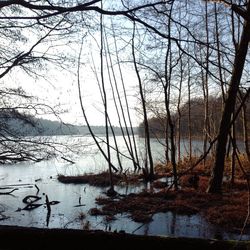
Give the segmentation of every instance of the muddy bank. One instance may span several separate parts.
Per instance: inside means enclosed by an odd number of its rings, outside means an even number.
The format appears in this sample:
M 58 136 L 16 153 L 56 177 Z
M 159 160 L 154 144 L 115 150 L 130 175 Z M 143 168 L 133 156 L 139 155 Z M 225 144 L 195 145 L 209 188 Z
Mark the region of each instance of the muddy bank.
M 178 250 L 176 249 L 194 250 L 198 249 L 209 250 L 218 249 L 222 250 L 239 249 L 243 250 L 250 248 L 250 242 L 246 241 L 245 242 L 210 240 L 186 238 L 174 238 L 154 236 L 142 236 L 123 233 L 112 233 L 101 231 L 87 231 L 68 229 L 45 229 L 7 226 L 0 226 L 0 250 L 23 249 L 27 250 L 32 249 L 68 249 L 84 249 L 89 248 L 97 249 L 95 248 L 110 249 L 122 249 L 134 247 L 146 248 L 165 249 Z

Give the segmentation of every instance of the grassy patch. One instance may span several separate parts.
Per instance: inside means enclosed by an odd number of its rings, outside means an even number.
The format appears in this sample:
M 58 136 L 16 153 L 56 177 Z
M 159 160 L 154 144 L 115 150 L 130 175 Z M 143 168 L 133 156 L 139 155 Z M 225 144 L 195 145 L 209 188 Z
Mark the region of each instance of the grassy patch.
M 94 186 L 102 187 L 106 187 L 110 186 L 110 177 L 109 172 L 105 171 L 107 172 L 103 172 L 96 174 L 88 174 L 73 176 L 58 175 L 57 179 L 61 182 L 66 184 L 70 183 L 77 184 L 88 184 Z M 143 175 L 141 174 L 133 174 L 118 173 L 120 174 L 113 173 L 112 176 L 114 185 L 126 186 L 127 185 L 137 185 L 144 181 L 143 179 Z M 164 175 L 160 174 L 156 174 L 154 179 L 158 179 L 164 177 Z
M 214 195 L 206 193 L 209 181 L 209 174 L 214 160 L 207 158 L 205 166 L 202 162 L 194 169 L 187 174 L 181 176 L 179 182 L 179 191 L 174 191 L 167 186 L 167 182 L 163 177 L 172 176 L 172 170 L 170 164 L 159 164 L 155 166 L 155 171 L 156 180 L 151 183 L 151 188 L 142 192 L 136 194 L 132 193 L 125 196 L 106 197 L 106 196 L 96 198 L 96 202 L 100 207 L 91 209 L 89 213 L 95 216 L 99 215 L 106 216 L 112 220 L 116 214 L 123 213 L 128 213 L 134 221 L 146 223 L 151 221 L 152 217 L 155 213 L 171 211 L 178 214 L 192 215 L 198 213 L 207 218 L 207 220 L 213 224 L 219 225 L 231 230 L 241 230 L 247 215 L 248 201 L 248 196 L 247 183 L 238 167 L 236 169 L 234 186 L 228 180 L 223 183 L 223 195 Z M 85 183 L 96 186 L 105 187 L 110 185 L 108 172 L 104 172 L 97 174 L 88 174 L 80 176 L 58 176 L 58 180 L 64 183 Z M 142 174 L 113 174 L 113 180 L 115 185 L 137 185 L 143 181 Z M 193 158 L 193 160 L 185 159 L 178 163 L 178 172 L 182 173 L 192 165 L 197 159 Z M 230 180 L 230 159 L 227 159 L 225 167 L 225 176 Z M 242 163 L 247 173 L 250 170 L 249 163 L 242 158 Z M 198 177 L 198 182 L 195 186 L 190 182 L 194 176 Z M 250 221 L 247 221 L 247 227 L 250 228 Z

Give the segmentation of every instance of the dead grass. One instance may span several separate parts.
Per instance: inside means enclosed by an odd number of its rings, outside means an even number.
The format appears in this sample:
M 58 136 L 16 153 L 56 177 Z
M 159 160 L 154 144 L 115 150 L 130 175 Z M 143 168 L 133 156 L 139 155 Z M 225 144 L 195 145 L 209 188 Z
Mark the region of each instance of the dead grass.
M 102 206 L 101 212 L 97 211 L 101 214 L 106 214 L 106 213 L 114 215 L 120 213 L 129 213 L 132 219 L 138 222 L 148 222 L 152 220 L 152 215 L 158 212 L 174 211 L 178 214 L 188 214 L 188 215 L 197 213 L 198 209 L 194 206 L 189 204 L 186 200 L 180 199 L 180 194 L 176 192 L 167 192 L 161 191 L 154 193 L 146 192 L 142 192 L 138 194 L 131 194 L 119 199 L 114 200 L 111 198 L 99 197 L 96 201 L 97 204 Z
M 58 175 L 58 181 L 59 181 L 66 184 L 68 183 L 79 184 L 88 184 L 94 186 L 104 187 L 108 187 L 110 184 L 110 177 L 108 172 L 100 172 L 102 173 L 94 174 L 87 174 L 75 176 L 72 176 Z M 141 181 L 140 180 L 141 176 L 137 175 L 132 175 L 117 174 L 113 173 L 113 181 L 114 185 L 121 185 L 136 184 Z
M 197 166 L 190 171 L 190 175 L 195 173 L 204 176 L 210 176 L 212 167 L 215 160 L 211 157 L 207 157 L 204 165 L 204 161 L 200 162 Z M 190 168 L 197 162 L 199 158 L 197 157 L 193 157 L 190 159 L 187 157 L 183 157 L 179 163 L 178 161 L 178 173 L 182 173 L 187 171 L 186 170 Z M 165 176 L 172 175 L 172 167 L 170 163 L 165 164 L 161 163 L 157 163 L 154 168 L 157 173 L 165 175 Z M 250 176 L 250 165 L 246 155 L 240 153 L 239 157 L 242 165 L 246 173 Z M 225 159 L 225 176 L 230 176 L 231 174 L 231 159 L 230 157 Z M 240 168 L 237 162 L 236 161 L 235 177 L 239 179 L 245 178 L 245 177 Z
M 110 185 L 109 173 L 107 172 L 103 172 L 99 174 L 89 174 L 74 176 L 69 176 L 59 175 L 57 180 L 63 183 L 85 184 L 96 186 L 106 187 Z M 113 176 L 113 180 L 115 184 L 119 182 L 121 179 L 122 178 L 118 175 L 114 174 Z
M 166 188 L 168 186 L 166 182 L 167 181 L 163 181 L 157 180 L 152 183 L 152 184 L 154 188 L 159 189 Z
M 203 191 L 204 187 L 202 186 L 197 190 L 188 187 L 184 187 L 178 191 L 163 189 L 153 192 L 146 191 L 136 194 L 130 194 L 124 197 L 113 199 L 112 198 L 100 197 L 96 200 L 96 203 L 102 206 L 98 214 L 115 215 L 121 213 L 128 213 L 134 221 L 139 222 L 147 223 L 151 221 L 152 217 L 155 213 L 171 211 L 177 214 L 191 215 L 199 213 L 200 214 L 207 218 L 207 220 L 213 224 L 221 226 L 228 230 L 240 230 L 243 224 L 247 214 L 247 205 L 248 193 L 246 190 L 242 190 L 243 183 L 239 182 L 240 184 L 232 191 L 231 187 L 227 187 L 228 184 L 225 184 L 224 191 L 225 191 L 223 195 L 217 195 L 209 194 Z M 207 177 L 202 177 L 203 183 L 207 183 L 208 179 Z M 250 229 L 250 220 L 247 225 Z
M 225 204 L 217 207 L 211 207 L 207 209 L 206 213 L 206 217 L 211 223 L 225 227 L 233 231 L 234 230 L 238 230 L 242 227 L 245 220 L 247 213 L 247 208 L 240 205 L 233 205 Z M 248 221 L 248 225 L 249 227 L 249 223 Z
M 194 214 L 198 212 L 196 208 L 191 206 L 185 202 L 179 200 L 175 200 L 177 193 L 175 192 L 166 193 L 162 191 L 155 193 L 151 193 L 146 191 L 136 194 L 130 194 L 124 197 L 116 198 L 116 199 L 104 197 L 98 197 L 95 202 L 103 208 L 93 208 L 89 210 L 89 214 L 94 216 L 103 215 L 115 216 L 116 214 L 123 213 L 129 213 L 131 218 L 136 222 L 141 222 L 146 223 L 151 221 L 154 213 L 160 212 L 173 211 L 179 214 Z
M 155 213 L 171 211 L 178 214 L 183 214 L 190 215 L 198 213 L 206 217 L 208 221 L 214 224 L 219 225 L 231 230 L 238 230 L 243 226 L 247 213 L 248 190 L 246 181 L 239 167 L 236 166 L 235 181 L 233 187 L 229 181 L 223 183 L 223 195 L 214 195 L 206 193 L 209 182 L 209 176 L 213 162 L 213 159 L 208 158 L 205 165 L 201 163 L 197 166 L 189 173 L 180 177 L 180 187 L 179 191 L 169 190 L 164 180 L 156 180 L 160 178 L 168 176 L 172 176 L 172 170 L 170 164 L 157 164 L 155 167 L 156 175 L 156 179 L 152 184 L 149 192 L 147 190 L 137 194 L 130 194 L 126 196 L 116 196 L 115 198 L 105 197 L 98 197 L 95 202 L 102 208 L 92 208 L 89 212 L 93 216 L 101 215 L 107 216 L 107 220 L 112 220 L 116 214 L 123 213 L 128 213 L 134 221 L 139 222 L 147 223 L 151 221 L 152 217 Z M 108 172 L 97 174 L 92 174 L 80 176 L 58 176 L 58 180 L 65 183 L 87 183 L 91 185 L 104 187 L 109 186 L 109 176 Z M 139 184 L 142 180 L 142 175 L 128 174 L 113 174 L 114 185 L 133 185 Z M 178 172 L 182 173 L 198 160 L 194 157 L 191 161 L 185 157 L 178 165 Z M 225 167 L 225 175 L 229 180 L 231 160 L 227 159 Z M 244 167 L 245 171 L 250 173 L 250 168 L 249 164 L 245 158 L 241 155 L 241 160 Z M 194 187 L 190 182 L 190 177 L 195 175 L 199 177 L 198 185 Z M 247 225 L 250 229 L 250 220 Z

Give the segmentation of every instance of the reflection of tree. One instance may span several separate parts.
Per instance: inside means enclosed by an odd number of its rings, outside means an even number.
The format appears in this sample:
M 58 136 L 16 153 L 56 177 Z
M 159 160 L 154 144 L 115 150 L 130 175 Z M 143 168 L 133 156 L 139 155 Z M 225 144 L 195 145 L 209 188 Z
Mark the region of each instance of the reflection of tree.
M 170 233 L 172 235 L 176 235 L 176 213 L 171 213 L 172 216 L 171 217 Z
M 144 235 L 148 235 L 150 226 L 149 227 L 150 223 L 146 223 L 145 225 L 144 223 Z

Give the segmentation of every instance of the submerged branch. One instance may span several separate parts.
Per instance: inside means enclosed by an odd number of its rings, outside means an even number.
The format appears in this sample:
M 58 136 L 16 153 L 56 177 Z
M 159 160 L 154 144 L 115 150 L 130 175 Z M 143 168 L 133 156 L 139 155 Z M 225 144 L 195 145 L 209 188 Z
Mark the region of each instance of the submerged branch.
M 11 191 L 7 192 L 0 192 L 0 195 L 9 195 L 13 193 L 15 191 L 19 189 L 17 188 L 12 189 Z

